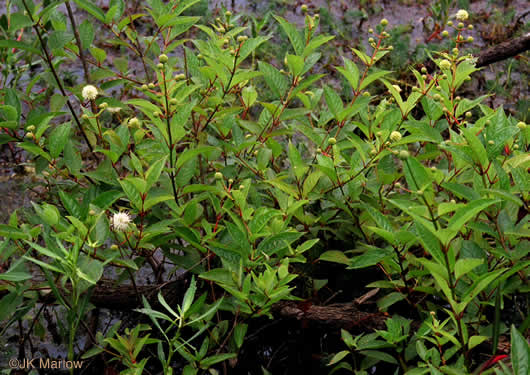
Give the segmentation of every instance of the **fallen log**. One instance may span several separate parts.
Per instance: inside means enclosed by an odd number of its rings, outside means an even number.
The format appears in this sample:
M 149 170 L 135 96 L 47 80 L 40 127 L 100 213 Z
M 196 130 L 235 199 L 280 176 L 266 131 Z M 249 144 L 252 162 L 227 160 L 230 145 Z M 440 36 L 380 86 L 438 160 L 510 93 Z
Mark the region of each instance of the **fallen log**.
M 356 327 L 360 327 L 364 330 L 384 329 L 386 317 L 383 313 L 372 313 L 361 310 L 355 302 L 347 303 L 338 303 L 324 306 L 312 305 L 308 305 L 304 302 L 286 301 L 277 303 L 273 307 L 273 313 L 277 316 L 299 320 L 305 323 L 309 323 L 338 328 L 350 329 Z
M 483 67 L 513 57 L 530 50 L 530 32 L 524 35 L 516 38 L 510 39 L 489 48 L 475 56 L 473 56 L 477 59 L 476 63 L 476 67 Z M 425 67 L 430 71 L 436 70 L 436 64 L 431 60 L 425 61 Z
M 480 53 L 477 57 L 477 62 L 476 66 L 481 67 L 489 65 L 496 62 L 504 60 L 508 58 L 513 57 L 526 51 L 530 49 L 530 33 L 526 33 L 526 34 L 520 37 L 508 40 L 492 47 Z
M 300 321 L 304 324 L 313 324 L 332 327 L 349 329 L 357 326 L 365 330 L 379 329 L 384 328 L 385 315 L 381 313 L 372 313 L 361 310 L 359 300 L 348 303 L 339 303 L 322 306 L 314 305 L 308 302 L 282 301 L 272 306 L 272 311 L 275 316 L 288 319 L 295 319 Z M 108 282 L 99 282 L 92 291 L 90 301 L 95 307 L 121 311 L 129 311 L 142 306 L 141 298 L 143 296 L 151 302 L 154 308 L 158 308 L 157 293 L 161 293 L 170 305 L 179 303 L 186 290 L 187 282 L 183 278 L 159 284 L 151 285 L 139 285 L 135 288 L 131 285 L 114 285 Z M 50 289 L 40 289 L 38 302 L 50 304 L 55 303 L 55 298 Z M 7 294 L 8 290 L 0 290 L 0 298 Z

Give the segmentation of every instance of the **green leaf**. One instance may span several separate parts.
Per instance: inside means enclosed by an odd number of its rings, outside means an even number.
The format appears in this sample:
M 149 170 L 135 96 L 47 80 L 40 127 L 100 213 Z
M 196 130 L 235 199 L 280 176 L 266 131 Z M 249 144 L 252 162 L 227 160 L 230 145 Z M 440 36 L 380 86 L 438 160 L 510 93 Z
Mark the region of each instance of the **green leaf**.
M 33 53 L 37 55 L 40 55 L 40 50 L 32 46 L 25 43 L 13 40 L 0 40 L 0 48 L 13 48 L 22 50 L 27 51 Z
M 391 73 L 391 71 L 387 71 L 383 70 L 382 71 L 378 71 L 370 74 L 364 78 L 360 85 L 359 90 L 362 90 L 372 83 L 372 82 L 385 76 L 386 75 Z
M 289 159 L 291 163 L 291 166 L 297 179 L 299 179 L 305 174 L 309 167 L 306 164 L 302 158 L 296 147 L 290 142 L 289 143 L 288 149 L 289 151 Z
M 460 259 L 456 262 L 454 272 L 456 280 L 460 279 L 461 277 L 480 265 L 483 264 L 483 260 L 481 259 L 465 258 L 467 259 Z
M 347 80 L 350 84 L 353 90 L 357 90 L 357 88 L 359 80 L 359 74 L 360 76 L 359 70 L 356 64 L 352 61 L 344 57 L 343 56 L 344 64 L 344 68 L 340 67 L 336 67 L 336 68 Z
M 98 63 L 99 64 L 100 64 L 104 62 L 107 56 L 106 52 L 102 49 L 96 47 L 92 47 L 89 49 L 92 55 L 96 60 Z
M 461 302 L 455 312 L 458 313 L 462 312 L 471 301 L 481 292 L 486 288 L 493 282 L 503 273 L 508 269 L 500 269 L 495 271 L 487 273 L 481 276 L 476 280 L 474 282 L 463 295 L 461 299 Z
M 350 351 L 344 350 L 343 351 L 336 353 L 331 360 L 327 365 L 328 366 L 334 365 L 335 364 L 339 362 L 343 359 L 349 354 L 350 354 Z
M 163 158 L 155 162 L 148 170 L 145 175 L 146 185 L 146 191 L 150 191 L 148 190 L 157 182 L 164 167 L 166 162 L 166 157 Z
M 237 353 L 225 353 L 223 354 L 217 354 L 206 358 L 200 361 L 200 367 L 204 369 L 208 369 L 211 366 L 217 363 L 222 362 L 229 359 L 237 357 Z
M 104 210 L 105 210 L 109 207 L 116 201 L 124 196 L 123 192 L 115 190 L 112 190 L 105 192 L 97 196 L 91 203 L 99 207 Z
M 326 102 L 327 105 L 330 111 L 337 120 L 338 118 L 339 113 L 343 110 L 343 103 L 339 95 L 332 89 L 329 86 L 325 85 L 324 88 L 324 94 Z
M 475 200 L 467 204 L 463 207 L 457 210 L 453 216 L 449 221 L 448 225 L 448 229 L 454 231 L 460 231 L 468 221 L 478 214 L 483 210 L 493 204 L 501 202 L 500 200 L 481 199 L 479 200 Z
M 88 49 L 94 41 L 95 35 L 93 24 L 87 19 L 82 22 L 79 26 L 79 35 L 81 43 L 82 48 L 84 49 Z
M 191 306 L 195 297 L 196 289 L 197 291 L 195 277 L 193 275 L 189 286 L 184 296 L 181 308 L 183 316 L 184 316 Z
M 303 55 L 305 46 L 304 40 L 301 34 L 294 25 L 290 23 L 281 17 L 277 16 L 273 16 L 280 24 L 282 28 L 287 35 L 296 54 L 296 55 L 301 56 Z
M 287 78 L 277 69 L 271 65 L 265 62 L 259 61 L 259 69 L 262 73 L 266 83 L 278 98 L 282 98 L 288 89 L 289 85 Z
M 105 23 L 105 15 L 100 8 L 95 5 L 89 1 L 87 0 L 72 0 L 82 9 L 83 9 L 100 21 Z
M 329 250 L 322 254 L 318 260 L 323 260 L 327 262 L 339 263 L 344 264 L 350 264 L 350 258 L 347 257 L 342 251 L 334 250 Z
M 185 163 L 191 159 L 195 158 L 199 155 L 206 155 L 210 152 L 215 150 L 218 148 L 211 146 L 200 146 L 200 147 L 189 149 L 185 151 L 178 156 L 177 161 L 175 165 L 175 168 L 180 168 Z
M 33 143 L 25 142 L 20 142 L 16 145 L 31 153 L 36 155 L 41 156 L 48 161 L 51 162 L 52 159 L 50 155 L 39 147 Z
M 369 267 L 377 264 L 390 255 L 392 253 L 387 249 L 371 249 L 361 255 L 354 257 L 350 259 L 348 269 L 357 269 Z
M 528 344 L 526 340 L 516 328 L 512 323 L 510 331 L 511 335 L 511 361 L 514 375 L 527 375 L 530 371 L 529 367 L 530 361 L 530 349 Z
M 73 34 L 67 31 L 59 30 L 55 30 L 57 31 L 52 31 L 49 35 L 48 40 L 48 44 L 49 48 L 54 49 L 61 49 L 74 38 Z
M 461 130 L 473 152 L 473 160 L 479 165 L 483 168 L 486 168 L 488 164 L 488 159 L 486 151 L 483 145 L 480 141 L 476 134 L 478 129 L 470 128 L 461 129 Z
M 297 76 L 301 74 L 304 67 L 304 60 L 302 57 L 289 54 L 287 56 L 287 64 L 289 67 L 289 69 L 293 75 L 293 76 Z
M 51 132 L 49 137 L 47 138 L 48 146 L 49 151 L 52 158 L 57 158 L 64 148 L 69 139 L 71 127 L 71 123 L 67 122 L 58 126 Z
M 238 323 L 234 329 L 234 336 L 233 334 L 235 344 L 238 349 L 242 347 L 246 333 L 248 328 L 248 324 L 242 323 Z

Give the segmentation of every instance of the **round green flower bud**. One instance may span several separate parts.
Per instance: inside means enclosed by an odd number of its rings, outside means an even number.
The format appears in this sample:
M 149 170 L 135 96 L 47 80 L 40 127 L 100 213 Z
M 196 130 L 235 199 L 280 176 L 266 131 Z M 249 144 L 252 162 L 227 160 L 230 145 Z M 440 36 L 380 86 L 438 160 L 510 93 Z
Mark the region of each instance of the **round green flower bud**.
M 467 41 L 468 42 L 472 43 L 474 40 L 475 39 L 471 36 L 468 36 Z
M 199 59 L 203 59 L 204 56 L 202 54 L 198 54 L 197 57 Z
M 400 132 L 396 131 L 392 131 L 390 135 L 390 140 L 393 142 L 399 142 L 402 138 L 402 136 Z
M 387 19 L 385 18 L 384 18 L 380 21 L 380 25 L 384 27 L 386 27 L 388 24 L 389 23 Z
M 308 10 L 308 8 L 306 4 L 301 5 L 301 9 L 300 7 L 302 13 L 306 13 Z
M 368 33 L 373 34 L 374 31 L 371 27 L 368 31 Z
M 320 147 L 316 149 L 317 154 L 321 154 L 322 153 L 322 149 Z
M 158 63 L 157 66 L 157 68 L 161 70 L 162 69 L 164 68 L 164 64 L 160 63 Z
M 225 14 L 226 17 L 230 17 L 232 14 L 232 12 L 230 11 L 226 11 Z
M 314 15 L 314 19 L 317 20 L 321 17 L 320 16 L 318 13 Z
M 377 154 L 377 150 L 376 149 L 372 149 L 370 152 L 370 154 L 374 156 L 375 155 Z
M 490 145 L 494 145 L 495 143 L 495 141 L 491 140 L 489 140 L 488 143 Z
M 216 172 L 214 176 L 216 180 L 222 180 L 223 178 L 223 174 L 220 172 Z
M 218 29 L 218 31 L 222 34 L 224 34 L 226 31 L 226 29 L 222 26 L 221 25 Z
M 116 244 L 112 244 L 114 245 L 111 245 L 110 249 L 113 250 L 118 250 L 119 248 Z
M 457 49 L 456 47 L 452 49 L 452 51 L 454 55 L 458 55 L 459 52 L 458 47 Z
M 84 120 L 88 120 L 89 118 L 90 117 L 86 114 L 84 114 L 80 117 Z
M 402 149 L 399 153 L 399 158 L 403 160 L 404 160 L 410 157 L 410 155 L 409 151 L 403 150 Z
M 468 30 L 473 30 L 474 28 L 475 27 L 471 24 L 468 25 Z
M 457 27 L 460 29 L 464 28 L 465 24 L 464 26 L 464 23 L 460 22 L 461 23 L 458 23 Z
M 421 69 L 421 73 L 426 74 L 428 72 L 426 67 L 422 67 Z
M 234 180 L 231 178 L 228 180 L 229 184 L 233 184 Z
M 440 62 L 440 68 L 446 70 L 451 68 L 451 62 L 449 60 L 445 59 Z
M 368 39 L 369 43 L 374 43 L 374 41 L 375 43 L 374 38 L 371 37 Z
M 140 124 L 138 118 L 134 117 L 130 119 L 129 118 L 128 125 L 133 128 L 138 128 Z
M 445 37 L 449 37 L 449 32 L 446 30 L 445 30 L 442 32 L 442 36 Z
M 526 128 L 526 124 L 525 123 L 521 121 L 522 122 L 518 122 L 516 126 L 521 130 L 525 129 Z
M 159 57 L 159 62 L 163 64 L 167 63 L 168 59 L 168 56 L 165 54 L 161 54 Z
M 34 138 L 34 134 L 33 132 L 29 132 L 25 134 L 25 137 L 28 138 Z
M 457 102 L 461 100 L 461 97 L 460 96 L 456 96 L 455 98 L 455 102 L 456 100 Z
M 239 190 L 241 190 L 245 189 L 245 186 L 244 185 L 240 185 L 239 188 Z
M 433 97 L 433 99 L 438 101 L 442 100 L 442 98 L 440 94 L 435 94 Z
M 148 90 L 148 86 L 145 84 L 144 83 L 141 87 L 141 90 L 145 91 Z
M 397 182 L 394 184 L 395 188 L 400 189 L 401 187 L 401 183 L 399 182 Z
M 448 75 L 447 74 L 443 74 L 442 77 L 443 80 L 447 80 L 448 79 Z
M 160 112 L 156 111 L 154 112 L 153 113 L 154 118 L 155 117 L 158 117 L 162 114 Z
M 328 144 L 333 145 L 335 145 L 337 142 L 335 138 L 333 137 L 332 137 L 328 139 Z
M 388 50 L 392 51 L 394 48 L 392 45 L 388 47 L 387 46 Z
M 519 145 L 518 144 L 514 144 L 513 147 L 513 149 L 518 150 L 519 149 Z
M 465 113 L 466 118 L 471 118 L 472 117 L 472 113 L 469 111 Z
M 36 127 L 33 125 L 29 125 L 31 126 L 28 126 L 26 130 L 30 132 L 31 132 L 35 131 Z
M 155 84 L 153 83 L 149 83 L 148 86 L 149 89 L 154 89 L 155 88 Z
M 366 97 L 369 97 L 370 95 L 371 94 L 367 91 L 365 91 L 365 93 L 364 91 L 362 95 Z
M 98 105 L 100 106 L 97 106 L 101 109 L 106 109 L 108 107 L 108 103 L 104 102 Z
M 452 21 L 448 21 L 447 24 L 449 26 L 453 26 L 453 22 Z
M 186 75 L 182 73 L 180 74 L 175 75 L 175 80 L 182 80 L 186 78 Z

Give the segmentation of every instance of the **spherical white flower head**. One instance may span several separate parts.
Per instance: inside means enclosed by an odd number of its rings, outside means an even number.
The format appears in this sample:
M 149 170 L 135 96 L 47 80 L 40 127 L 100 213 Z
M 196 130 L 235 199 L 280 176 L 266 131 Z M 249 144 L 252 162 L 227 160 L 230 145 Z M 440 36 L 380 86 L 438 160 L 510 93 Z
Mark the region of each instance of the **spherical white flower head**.
M 124 231 L 128 228 L 131 221 L 131 219 L 128 213 L 126 212 L 119 212 L 114 214 L 111 221 L 112 225 L 113 228 L 118 231 Z
M 96 87 L 92 85 L 87 85 L 83 88 L 82 93 L 82 95 L 85 100 L 95 100 L 98 95 L 98 91 Z
M 464 21 L 468 19 L 469 17 L 468 11 L 461 9 L 456 13 L 456 19 L 460 21 Z

